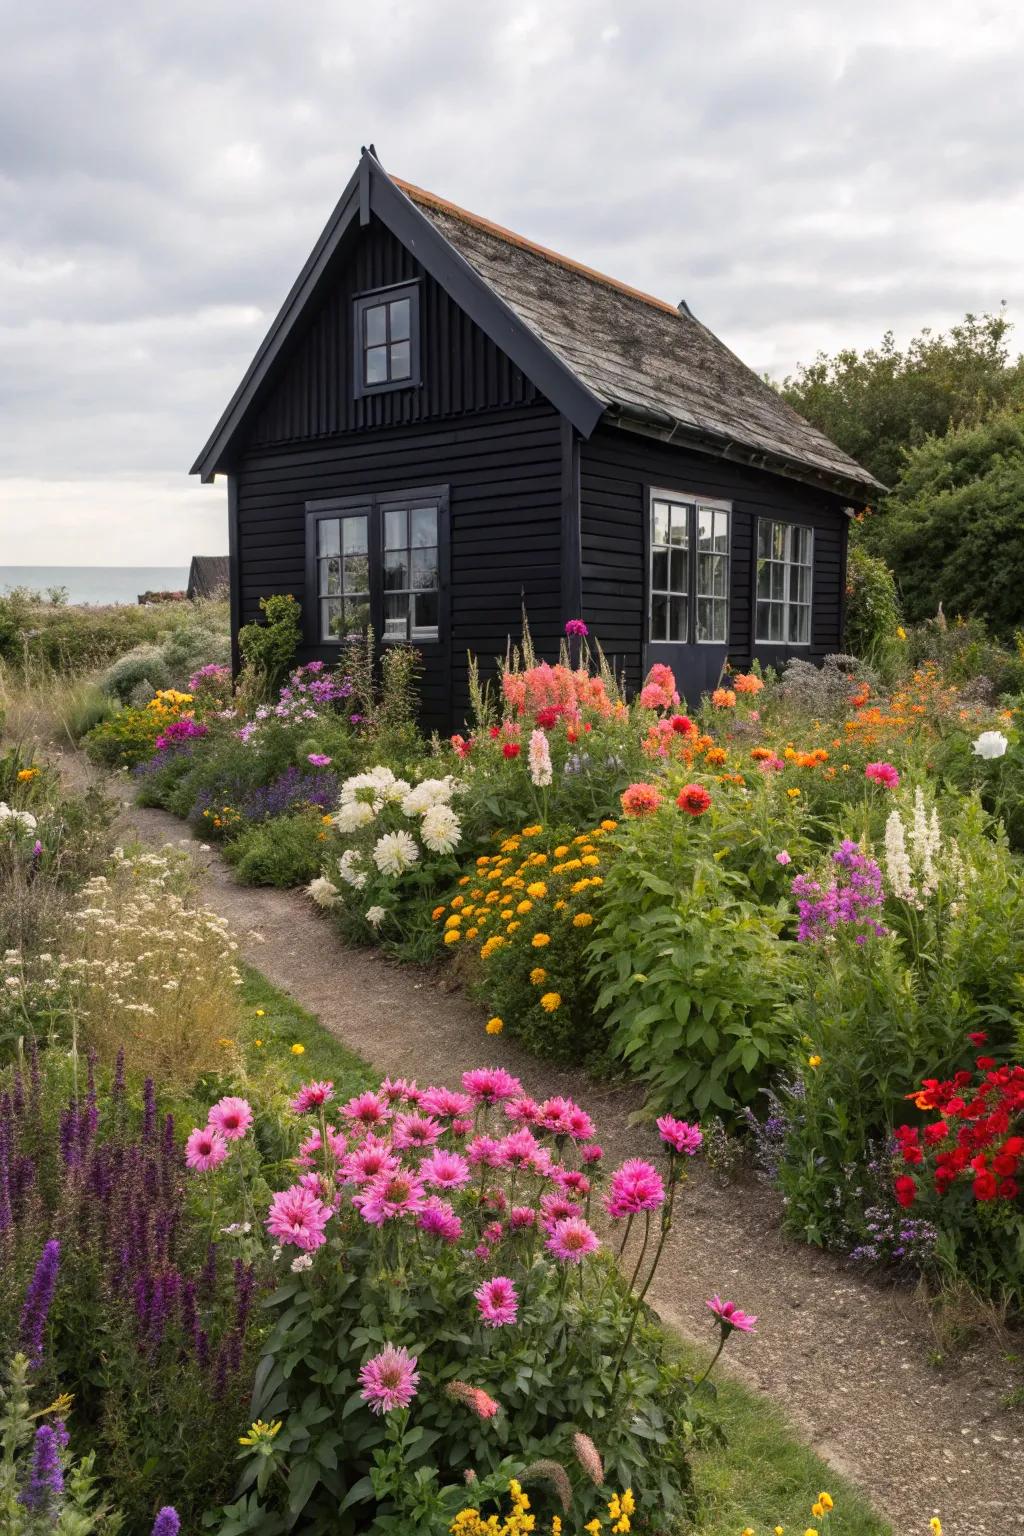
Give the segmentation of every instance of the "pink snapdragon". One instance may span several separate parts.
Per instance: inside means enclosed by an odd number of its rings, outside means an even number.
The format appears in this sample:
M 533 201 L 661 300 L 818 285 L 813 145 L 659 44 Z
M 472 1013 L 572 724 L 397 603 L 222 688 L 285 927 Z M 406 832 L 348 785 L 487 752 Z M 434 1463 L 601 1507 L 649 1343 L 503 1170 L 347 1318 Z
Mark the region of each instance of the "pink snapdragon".
M 253 1122 L 253 1112 L 247 1100 L 234 1096 L 225 1096 L 209 1109 L 208 1125 L 218 1131 L 227 1141 L 243 1139 Z
M 600 1245 L 598 1237 L 587 1222 L 577 1217 L 570 1217 L 556 1222 L 547 1238 L 546 1247 L 562 1262 L 580 1264 L 584 1258 L 596 1251 Z
M 665 1115 L 657 1118 L 656 1125 L 662 1140 L 676 1153 L 683 1155 L 694 1156 L 702 1146 L 703 1136 L 700 1127 L 678 1119 L 670 1115 Z
M 196 1171 L 210 1171 L 220 1166 L 228 1156 L 229 1148 L 225 1138 L 215 1127 L 195 1128 L 187 1139 L 185 1149 L 185 1159 L 188 1167 Z
M 320 1080 L 304 1084 L 290 1102 L 290 1108 L 293 1113 L 304 1114 L 319 1108 L 331 1100 L 334 1095 L 333 1082 Z
M 306 1252 L 314 1251 L 326 1242 L 325 1227 L 332 1213 L 314 1191 L 299 1183 L 273 1195 L 266 1223 L 267 1229 L 280 1243 L 294 1245 Z
M 361 1395 L 374 1413 L 380 1414 L 407 1407 L 416 1395 L 419 1374 L 416 1369 L 417 1357 L 409 1354 L 405 1348 L 387 1344 L 382 1351 L 364 1364 L 360 1370 L 358 1379 L 363 1389 Z
M 518 1315 L 518 1297 L 514 1284 L 508 1277 L 498 1276 L 482 1283 L 474 1293 L 478 1306 L 479 1314 L 486 1326 L 495 1328 L 515 1323 Z

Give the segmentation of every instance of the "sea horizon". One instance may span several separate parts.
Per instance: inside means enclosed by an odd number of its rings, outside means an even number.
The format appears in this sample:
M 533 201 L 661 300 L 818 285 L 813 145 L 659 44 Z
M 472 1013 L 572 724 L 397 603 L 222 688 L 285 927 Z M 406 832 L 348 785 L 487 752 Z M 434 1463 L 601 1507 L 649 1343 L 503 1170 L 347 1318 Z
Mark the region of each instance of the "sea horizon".
M 68 603 L 76 605 L 136 604 L 140 594 L 149 591 L 184 591 L 187 585 L 189 564 L 178 565 L 22 565 L 10 564 L 0 565 L 0 595 L 5 595 L 15 588 L 25 588 L 46 598 L 51 589 L 66 589 Z

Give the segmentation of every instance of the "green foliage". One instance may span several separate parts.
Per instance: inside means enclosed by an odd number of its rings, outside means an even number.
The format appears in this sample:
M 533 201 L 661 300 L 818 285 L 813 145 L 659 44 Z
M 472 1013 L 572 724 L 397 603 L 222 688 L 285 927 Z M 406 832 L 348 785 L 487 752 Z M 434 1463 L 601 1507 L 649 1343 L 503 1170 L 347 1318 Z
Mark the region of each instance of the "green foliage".
M 167 721 L 156 712 L 145 708 L 124 708 L 92 727 L 82 739 L 86 752 L 92 762 L 109 767 L 131 767 L 150 758 L 154 752 L 156 740 Z
M 191 629 L 198 626 L 213 637 L 212 649 L 225 645 L 228 627 L 228 603 L 211 601 L 199 603 L 184 601 L 148 606 L 139 605 L 77 606 L 43 601 L 41 595 L 19 588 L 0 597 L 0 659 L 29 674 L 34 666 L 72 677 L 107 666 L 117 658 L 141 645 L 159 646 L 171 639 L 179 628 Z
M 225 843 L 224 854 L 242 884 L 288 888 L 307 884 L 320 872 L 325 834 L 321 816 L 316 812 L 304 811 L 243 827 Z
M 122 704 L 127 704 L 141 684 L 147 685 L 151 696 L 159 689 L 168 688 L 172 682 L 171 672 L 158 646 L 141 646 L 121 657 L 103 674 L 100 684 L 101 688 Z
M 882 559 L 868 553 L 858 540 L 852 540 L 849 550 L 847 572 L 847 593 L 844 641 L 848 651 L 872 665 L 887 670 L 891 668 L 903 649 L 899 634 L 902 616 L 894 575 Z
M 293 661 L 302 637 L 300 605 L 292 595 L 275 594 L 260 599 L 259 606 L 264 615 L 264 622 L 242 625 L 238 634 L 238 646 L 246 668 L 263 690 L 273 691 L 283 679 Z
M 878 348 L 841 350 L 833 357 L 822 354 L 782 384 L 782 394 L 789 404 L 889 487 L 895 486 L 904 472 L 904 453 L 953 427 L 980 422 L 985 415 L 1019 397 L 1024 389 L 1024 369 L 1019 359 L 1011 361 L 1007 341 L 1011 323 L 1002 314 L 968 315 L 946 335 L 924 330 L 901 351 L 889 331 Z

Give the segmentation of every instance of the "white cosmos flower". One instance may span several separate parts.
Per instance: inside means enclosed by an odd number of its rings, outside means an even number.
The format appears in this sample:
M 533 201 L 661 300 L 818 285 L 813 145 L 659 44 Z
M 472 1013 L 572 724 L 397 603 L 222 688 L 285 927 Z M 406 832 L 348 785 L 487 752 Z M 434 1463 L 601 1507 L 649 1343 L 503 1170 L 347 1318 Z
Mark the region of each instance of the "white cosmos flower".
M 334 827 L 340 832 L 347 832 L 354 831 L 372 821 L 375 813 L 371 804 L 361 800 L 352 800 L 342 804 L 332 818 Z
M 436 853 L 448 853 L 458 846 L 461 838 L 461 821 L 449 805 L 437 804 L 429 808 L 423 815 L 421 826 L 421 835 L 427 848 Z
M 379 927 L 381 923 L 385 920 L 387 913 L 386 909 L 379 905 L 373 905 L 367 911 L 365 915 L 368 922 L 375 928 Z
M 1009 743 L 1007 738 L 1002 732 L 989 730 L 981 733 L 972 745 L 972 751 L 981 758 L 988 760 L 1001 757 L 1006 753 Z
M 347 849 L 338 860 L 338 869 L 340 877 L 345 883 L 356 889 L 362 889 L 366 882 L 366 874 L 360 870 L 362 859 L 358 851 L 354 849 Z
M 373 850 L 373 861 L 383 875 L 400 876 L 419 859 L 419 850 L 413 837 L 405 830 L 391 833 L 386 833 L 379 838 Z
M 307 887 L 307 893 L 316 904 L 323 908 L 328 908 L 336 904 L 340 899 L 340 894 L 332 882 L 323 876 L 318 876 Z

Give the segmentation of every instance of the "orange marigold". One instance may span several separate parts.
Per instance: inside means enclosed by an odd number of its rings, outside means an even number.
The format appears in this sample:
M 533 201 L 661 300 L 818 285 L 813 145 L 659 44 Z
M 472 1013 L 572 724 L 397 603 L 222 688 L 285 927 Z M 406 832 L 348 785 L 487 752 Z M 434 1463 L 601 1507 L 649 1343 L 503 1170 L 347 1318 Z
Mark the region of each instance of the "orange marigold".
M 716 688 L 711 695 L 711 702 L 717 708 L 731 708 L 736 706 L 736 693 L 733 689 L 721 688 Z

